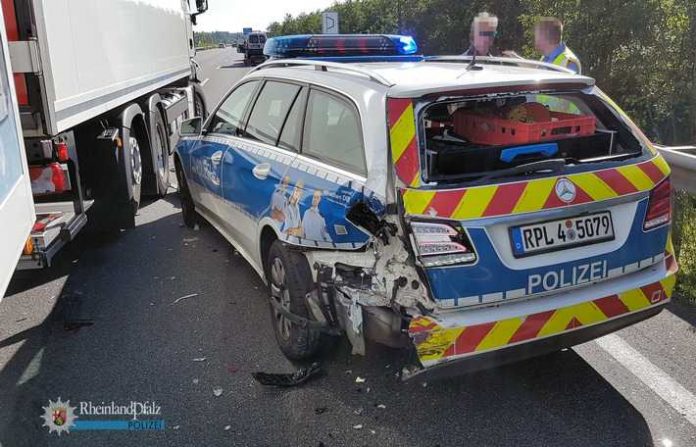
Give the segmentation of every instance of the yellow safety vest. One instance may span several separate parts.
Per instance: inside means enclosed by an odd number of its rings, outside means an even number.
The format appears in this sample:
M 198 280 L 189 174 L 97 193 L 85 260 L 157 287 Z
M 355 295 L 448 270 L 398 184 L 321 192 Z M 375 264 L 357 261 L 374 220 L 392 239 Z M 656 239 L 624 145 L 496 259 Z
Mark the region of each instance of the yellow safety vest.
M 551 62 L 553 65 L 557 65 L 566 68 L 572 63 L 576 64 L 578 69 L 577 74 L 581 74 L 581 64 L 578 57 L 566 46 L 563 52 L 562 52 Z M 543 57 L 540 59 L 543 61 Z

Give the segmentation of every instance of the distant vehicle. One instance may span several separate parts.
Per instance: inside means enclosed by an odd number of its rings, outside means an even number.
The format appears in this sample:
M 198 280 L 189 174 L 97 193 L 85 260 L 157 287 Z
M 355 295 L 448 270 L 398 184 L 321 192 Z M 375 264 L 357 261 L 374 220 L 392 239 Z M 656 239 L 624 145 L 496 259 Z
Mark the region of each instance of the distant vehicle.
M 85 226 L 89 215 L 99 220 L 101 228 L 116 229 L 133 227 L 136 213 L 144 195 L 163 197 L 169 188 L 170 154 L 178 138 L 177 125 L 185 118 L 205 114 L 205 100 L 197 79 L 192 27 L 195 17 L 207 9 L 207 0 L 196 0 L 196 9 L 190 9 L 188 0 L 142 0 L 138 2 L 124 2 L 120 0 L 99 0 L 99 10 L 103 17 L 132 17 L 119 25 L 118 32 L 105 34 L 104 21 L 95 19 L 83 0 L 65 0 L 61 2 L 2 1 L 3 30 L 8 34 L 1 39 L 10 48 L 2 54 L 2 68 L 12 67 L 15 90 L 3 84 L 0 101 L 0 121 L 6 133 L 15 121 L 3 120 L 2 115 L 12 116 L 12 111 L 19 110 L 23 148 L 6 140 L 0 143 L 0 184 L 5 171 L 29 173 L 33 195 L 25 198 L 36 210 L 28 223 L 32 228 L 30 236 L 12 243 L 12 250 L 0 243 L 0 287 L 8 280 L 5 268 L 33 269 L 49 266 L 54 255 Z M 3 224 L 3 239 L 20 234 L 4 230 L 5 223 L 25 218 L 17 212 L 6 217 L 0 185 L 0 220 Z M 23 253 L 17 265 L 18 245 Z M 14 155 L 17 150 L 24 152 L 21 158 Z M 5 161 L 5 151 L 13 156 Z
M 671 238 L 671 181 L 669 165 L 635 125 L 588 77 L 575 75 L 561 67 L 519 59 L 418 56 L 416 43 L 407 36 L 357 35 L 271 37 L 266 44 L 266 55 L 272 59 L 248 73 L 228 94 L 207 120 L 197 118 L 184 122 L 175 157 L 184 222 L 191 227 L 201 215 L 228 239 L 269 286 L 272 322 L 280 350 L 292 360 L 316 355 L 326 334 L 346 333 L 355 353 L 364 353 L 366 338 L 404 349 L 405 376 L 468 371 L 534 356 L 582 343 L 658 314 L 671 299 L 677 268 Z
M 245 54 L 244 61 L 245 65 L 250 66 L 256 65 L 266 60 L 266 57 L 263 52 L 264 47 L 267 38 L 265 33 L 257 31 L 254 31 L 245 37 L 245 39 L 242 52 Z
M 218 46 L 218 48 L 225 48 L 226 45 L 223 43 L 219 43 Z

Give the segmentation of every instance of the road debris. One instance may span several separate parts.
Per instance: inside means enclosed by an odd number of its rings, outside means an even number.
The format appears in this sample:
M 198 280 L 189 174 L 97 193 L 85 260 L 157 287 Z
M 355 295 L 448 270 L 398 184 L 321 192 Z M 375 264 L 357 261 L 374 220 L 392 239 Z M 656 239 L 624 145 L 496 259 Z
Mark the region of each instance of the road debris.
M 234 374 L 238 372 L 239 370 L 240 369 L 236 366 L 229 364 L 228 363 L 227 369 L 229 373 Z
M 317 376 L 323 372 L 319 364 L 315 362 L 308 367 L 303 367 L 292 373 L 274 373 L 256 372 L 252 373 L 252 377 L 262 385 L 284 387 L 292 387 L 300 385 L 304 383 L 313 377 Z
M 198 293 L 192 293 L 178 298 L 170 304 L 176 304 L 181 301 L 186 299 L 195 297 L 199 295 Z
M 231 425 L 226 425 L 224 428 L 225 431 L 229 431 L 231 429 Z
M 192 238 L 185 238 L 184 237 L 183 242 L 189 243 L 187 242 L 193 242 L 198 241 L 198 237 L 194 237 Z
M 208 359 L 205 357 L 201 357 L 199 358 L 195 358 L 194 357 L 193 362 L 204 362 Z
M 356 424 L 358 425 L 354 425 L 353 428 L 357 430 L 361 430 L 363 428 L 363 424 Z
M 386 409 L 386 405 L 382 404 L 378 404 L 376 407 L 380 409 Z
M 361 415 L 363 411 L 363 408 L 358 408 L 352 412 L 357 415 Z
M 220 387 L 216 387 L 214 388 L 213 389 L 213 393 L 215 397 L 218 397 L 222 395 L 223 391 L 224 390 Z
M 367 380 L 366 379 L 359 376 L 357 376 L 355 380 L 355 383 L 363 383 Z
M 195 378 L 192 381 L 193 384 L 196 385 L 199 383 L 199 379 Z
M 315 414 L 322 414 L 326 412 L 327 411 L 327 407 L 316 407 L 314 411 L 315 411 Z
M 171 427 L 175 430 L 178 430 L 180 427 L 180 425 L 178 425 Z

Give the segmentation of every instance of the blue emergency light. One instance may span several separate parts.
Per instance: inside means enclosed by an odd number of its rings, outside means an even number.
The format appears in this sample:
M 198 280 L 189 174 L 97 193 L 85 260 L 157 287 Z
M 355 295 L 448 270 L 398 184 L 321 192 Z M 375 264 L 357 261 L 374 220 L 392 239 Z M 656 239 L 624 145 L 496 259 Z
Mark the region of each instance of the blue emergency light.
M 301 58 L 306 58 L 344 62 L 375 61 L 418 61 L 423 59 L 423 55 L 417 55 L 418 47 L 416 42 L 411 36 L 393 35 L 355 34 L 328 34 L 324 35 L 293 35 L 268 38 L 264 47 L 264 55 L 272 59 Z

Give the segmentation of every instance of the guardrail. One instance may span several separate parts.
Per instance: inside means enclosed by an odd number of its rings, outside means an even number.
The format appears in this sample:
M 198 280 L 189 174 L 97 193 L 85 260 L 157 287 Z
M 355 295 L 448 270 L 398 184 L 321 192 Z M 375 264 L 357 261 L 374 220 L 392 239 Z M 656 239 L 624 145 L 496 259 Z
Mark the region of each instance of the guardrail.
M 672 168 L 672 181 L 675 189 L 683 189 L 693 194 L 696 194 L 696 166 L 696 146 L 673 146 L 669 147 L 660 145 L 654 145 Z

